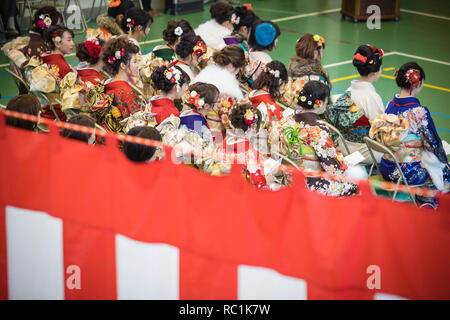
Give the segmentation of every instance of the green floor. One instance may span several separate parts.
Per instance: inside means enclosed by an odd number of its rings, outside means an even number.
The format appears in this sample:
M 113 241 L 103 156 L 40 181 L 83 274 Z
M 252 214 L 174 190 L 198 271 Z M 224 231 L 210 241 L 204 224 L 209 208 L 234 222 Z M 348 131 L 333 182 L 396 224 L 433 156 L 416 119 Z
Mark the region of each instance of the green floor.
M 364 22 L 354 23 L 349 20 L 343 20 L 338 10 L 313 16 L 298 17 L 282 21 L 277 21 L 279 19 L 340 8 L 342 0 L 317 0 L 313 1 L 299 0 L 255 0 L 251 1 L 255 12 L 261 19 L 275 20 L 282 30 L 276 49 L 271 53 L 272 57 L 287 64 L 289 60 L 294 54 L 295 41 L 304 33 L 318 33 L 326 38 L 326 48 L 322 62 L 324 66 L 350 60 L 358 44 L 370 43 L 385 50 L 386 53 L 397 52 L 416 57 L 409 57 L 397 54 L 388 55 L 383 60 L 384 76 L 374 85 L 386 104 L 397 91 L 395 81 L 389 78 L 393 76 L 395 68 L 408 61 L 416 61 L 426 70 L 426 83 L 432 87 L 425 87 L 418 97 L 430 110 L 441 138 L 450 142 L 450 111 L 445 107 L 449 98 L 450 82 L 447 76 L 450 72 L 450 45 L 449 41 L 450 19 L 450 1 L 430 0 L 426 1 L 412 0 L 401 0 L 401 10 L 415 11 L 415 13 L 401 11 L 400 22 L 383 21 L 379 30 L 369 30 Z M 327 67 L 333 83 L 333 94 L 337 94 L 348 87 L 351 81 L 349 77 L 358 74 L 350 63 Z M 166 14 L 155 19 L 147 38 L 141 46 L 142 52 L 148 52 L 156 45 L 162 43 L 161 36 L 168 20 L 175 18 Z M 0 52 L 0 92 L 2 96 L 0 103 L 5 104 L 13 96 L 17 94 L 17 89 L 3 68 L 9 60 Z M 205 11 L 177 17 L 186 19 L 195 27 L 209 18 L 209 5 L 205 5 Z M 77 58 L 73 55 L 66 59 L 71 63 L 76 63 Z M 80 34 L 76 36 L 76 42 L 84 40 L 84 35 Z M 440 17 L 425 16 L 419 13 L 436 15 Z M 95 22 L 91 21 L 88 26 L 95 27 Z

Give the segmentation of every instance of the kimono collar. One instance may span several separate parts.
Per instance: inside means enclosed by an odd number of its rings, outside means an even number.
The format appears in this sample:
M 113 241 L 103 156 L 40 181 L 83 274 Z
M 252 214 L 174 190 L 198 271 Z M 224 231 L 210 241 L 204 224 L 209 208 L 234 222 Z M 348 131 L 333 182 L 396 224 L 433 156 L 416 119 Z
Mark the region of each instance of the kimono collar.
M 398 95 L 397 93 L 392 100 L 394 106 L 399 107 L 404 107 L 414 105 L 420 105 L 420 104 L 419 100 L 415 97 L 407 97 L 399 98 Z

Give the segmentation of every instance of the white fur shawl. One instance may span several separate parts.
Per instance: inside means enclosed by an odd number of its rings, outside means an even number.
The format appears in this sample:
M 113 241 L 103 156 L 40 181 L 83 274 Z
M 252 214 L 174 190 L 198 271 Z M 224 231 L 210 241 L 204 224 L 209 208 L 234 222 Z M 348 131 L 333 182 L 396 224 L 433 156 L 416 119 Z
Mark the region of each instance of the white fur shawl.
M 236 98 L 239 101 L 244 98 L 239 86 L 239 82 L 233 74 L 226 69 L 220 67 L 216 65 L 209 65 L 202 70 L 194 79 L 191 83 L 203 82 L 215 85 L 219 90 L 220 93 Z
M 207 46 L 215 50 L 220 50 L 226 46 L 223 38 L 231 34 L 231 31 L 225 27 L 219 24 L 213 19 L 210 20 L 200 25 L 193 31 L 198 35 L 204 40 Z

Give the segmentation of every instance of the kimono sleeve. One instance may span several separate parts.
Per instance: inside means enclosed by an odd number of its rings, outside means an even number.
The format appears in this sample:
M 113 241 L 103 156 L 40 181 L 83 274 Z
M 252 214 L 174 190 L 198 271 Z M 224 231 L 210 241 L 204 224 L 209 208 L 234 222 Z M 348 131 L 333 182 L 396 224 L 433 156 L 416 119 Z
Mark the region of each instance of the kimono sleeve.
M 434 153 L 441 162 L 446 164 L 448 162 L 446 154 L 441 140 L 438 134 L 430 113 L 427 107 L 423 107 L 425 111 L 425 116 L 426 121 L 422 121 L 420 129 L 424 140 L 424 145 L 425 149 L 429 151 Z

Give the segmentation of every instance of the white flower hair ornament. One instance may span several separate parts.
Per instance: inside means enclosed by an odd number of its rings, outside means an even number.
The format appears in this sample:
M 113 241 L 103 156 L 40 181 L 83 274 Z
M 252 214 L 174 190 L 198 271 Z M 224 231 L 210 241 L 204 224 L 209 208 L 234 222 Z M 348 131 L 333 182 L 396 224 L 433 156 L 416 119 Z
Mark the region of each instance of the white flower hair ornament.
M 266 67 L 265 71 L 270 74 L 274 76 L 276 78 L 280 78 L 280 71 L 278 70 L 274 70 L 267 67 Z
M 199 109 L 202 109 L 205 104 L 205 99 L 198 94 L 195 90 L 190 91 L 188 90 L 185 96 L 185 98 L 186 102 L 193 105 Z
M 183 33 L 183 29 L 179 26 L 175 28 L 174 33 L 176 36 L 181 36 Z
M 174 67 L 170 67 L 172 68 L 167 69 L 164 71 L 164 75 L 168 81 L 169 80 L 171 83 L 175 83 L 180 84 L 183 79 L 183 75 L 182 75 L 181 71 Z

